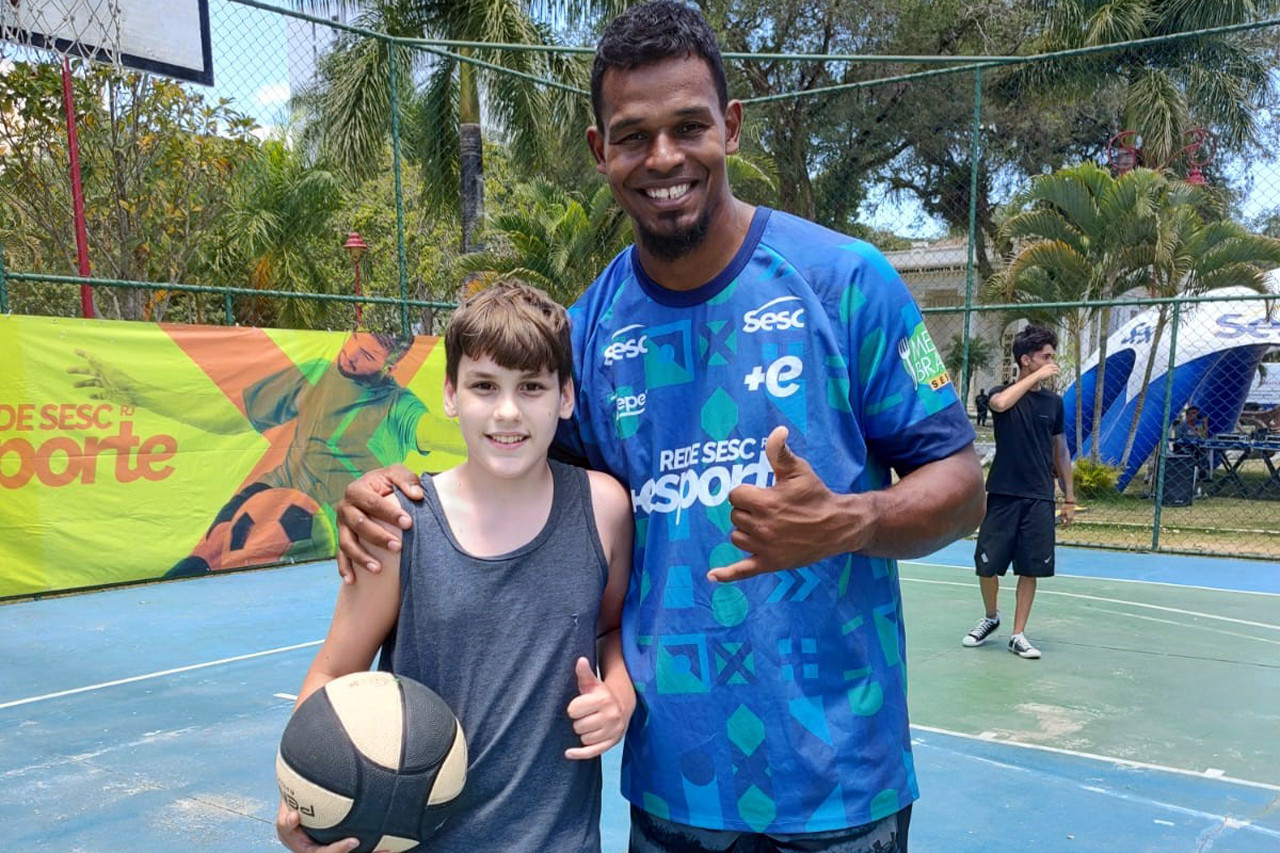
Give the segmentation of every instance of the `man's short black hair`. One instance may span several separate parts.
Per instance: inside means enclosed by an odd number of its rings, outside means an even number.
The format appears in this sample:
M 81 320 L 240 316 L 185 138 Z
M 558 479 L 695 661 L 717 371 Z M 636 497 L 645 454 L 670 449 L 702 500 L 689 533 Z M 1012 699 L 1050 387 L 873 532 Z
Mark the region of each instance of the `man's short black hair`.
M 1057 348 L 1058 338 L 1055 332 L 1045 327 L 1033 324 L 1029 324 L 1016 335 L 1012 344 L 1012 354 L 1017 365 L 1021 366 L 1021 356 L 1030 355 L 1039 351 L 1046 345 Z
M 726 76 L 716 37 L 698 10 L 672 0 L 656 0 L 631 8 L 614 18 L 601 37 L 595 56 L 591 77 L 591 96 L 596 125 L 600 132 L 605 132 L 602 120 L 602 83 L 605 73 L 611 69 L 629 70 L 666 60 L 698 57 L 707 63 L 716 87 L 721 112 L 727 108 L 728 100 Z

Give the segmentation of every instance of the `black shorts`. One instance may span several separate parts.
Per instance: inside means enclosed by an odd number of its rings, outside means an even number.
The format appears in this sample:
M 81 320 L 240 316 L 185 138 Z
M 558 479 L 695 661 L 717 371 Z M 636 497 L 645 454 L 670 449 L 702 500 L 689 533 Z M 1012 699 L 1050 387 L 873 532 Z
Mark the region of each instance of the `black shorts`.
M 908 835 L 912 806 L 908 806 L 897 813 L 866 825 L 833 831 L 779 835 L 698 828 L 674 823 L 646 812 L 632 805 L 629 853 L 763 853 L 897 853 L 907 853 Z
M 1055 542 L 1056 508 L 1053 500 L 1027 498 L 988 493 L 986 514 L 979 530 L 975 552 L 975 566 L 977 575 L 985 577 L 1004 576 L 1011 562 L 1016 575 L 1039 577 L 1052 577 L 1055 571 Z

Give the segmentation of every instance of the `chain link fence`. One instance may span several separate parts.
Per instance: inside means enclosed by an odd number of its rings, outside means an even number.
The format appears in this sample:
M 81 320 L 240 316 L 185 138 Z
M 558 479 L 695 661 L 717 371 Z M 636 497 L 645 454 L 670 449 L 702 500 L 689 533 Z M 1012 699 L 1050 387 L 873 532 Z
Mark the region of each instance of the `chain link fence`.
M 730 160 L 731 182 L 741 198 L 797 213 L 879 245 L 910 287 L 974 419 L 983 457 L 993 454 L 992 424 L 976 402 L 1017 375 L 1008 347 L 1020 325 L 1035 321 L 1055 328 L 1082 512 L 1062 540 L 1094 546 L 1280 556 L 1279 330 L 1268 293 L 1279 293 L 1280 185 L 1280 20 L 1236 21 L 1224 13 L 1197 30 L 1183 20 L 1125 44 L 1092 44 L 1050 20 L 1039 29 L 969 11 L 950 29 L 904 20 L 902 32 L 850 37 L 834 52 L 819 27 L 773 54 L 781 32 L 746 25 L 760 4 L 700 4 L 722 34 L 731 91 L 743 98 L 747 119 L 743 152 Z M 245 0 L 209 0 L 215 82 L 208 87 L 72 60 L 94 304 L 98 316 L 131 320 L 436 333 L 464 289 L 516 271 L 568 303 L 630 238 L 630 229 L 584 150 L 590 49 L 552 44 L 554 28 L 543 22 L 498 43 L 422 38 L 422 27 L 393 14 L 393 4 L 279 4 Z M 0 311 L 67 317 L 80 312 L 60 72 L 47 51 L 7 44 L 0 48 Z

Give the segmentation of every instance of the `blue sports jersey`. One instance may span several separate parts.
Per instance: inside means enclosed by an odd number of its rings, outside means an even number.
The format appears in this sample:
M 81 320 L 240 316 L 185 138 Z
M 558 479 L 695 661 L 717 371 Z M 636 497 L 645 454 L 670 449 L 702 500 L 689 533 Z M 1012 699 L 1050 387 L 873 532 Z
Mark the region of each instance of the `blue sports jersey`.
M 975 437 L 916 307 L 901 279 L 875 247 L 790 215 L 758 207 L 745 243 L 723 273 L 693 292 L 666 291 L 647 277 L 630 247 L 615 259 L 571 310 L 578 395 L 576 417 L 562 431 L 559 442 L 630 486 L 636 519 L 635 559 L 623 617 L 623 647 L 639 700 L 624 746 L 622 792 L 633 804 L 669 820 L 701 827 L 777 833 L 819 832 L 864 824 L 899 811 L 918 797 L 908 730 L 902 609 L 895 561 L 845 554 L 804 567 L 727 584 L 710 583 L 704 575 L 745 555 L 730 543 L 730 490 L 742 483 L 766 486 L 774 479 L 763 446 L 775 426 L 790 427 L 789 444 L 835 492 L 865 492 L 889 486 L 891 466 L 905 471 L 958 452 Z

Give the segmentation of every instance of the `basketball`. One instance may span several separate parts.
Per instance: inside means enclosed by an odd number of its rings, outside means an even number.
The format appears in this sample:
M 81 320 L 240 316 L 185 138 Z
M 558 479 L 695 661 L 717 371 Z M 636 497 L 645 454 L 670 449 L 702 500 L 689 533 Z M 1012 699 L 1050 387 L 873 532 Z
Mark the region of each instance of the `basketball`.
M 278 785 L 286 805 L 300 812 L 302 829 L 322 845 L 353 836 L 361 841 L 356 853 L 387 850 L 397 853 L 413 850 L 443 823 L 465 782 L 468 759 L 464 735 L 459 721 L 440 696 L 416 681 L 383 672 L 361 672 L 336 679 L 311 695 L 295 710 L 282 735 L 276 764 Z

